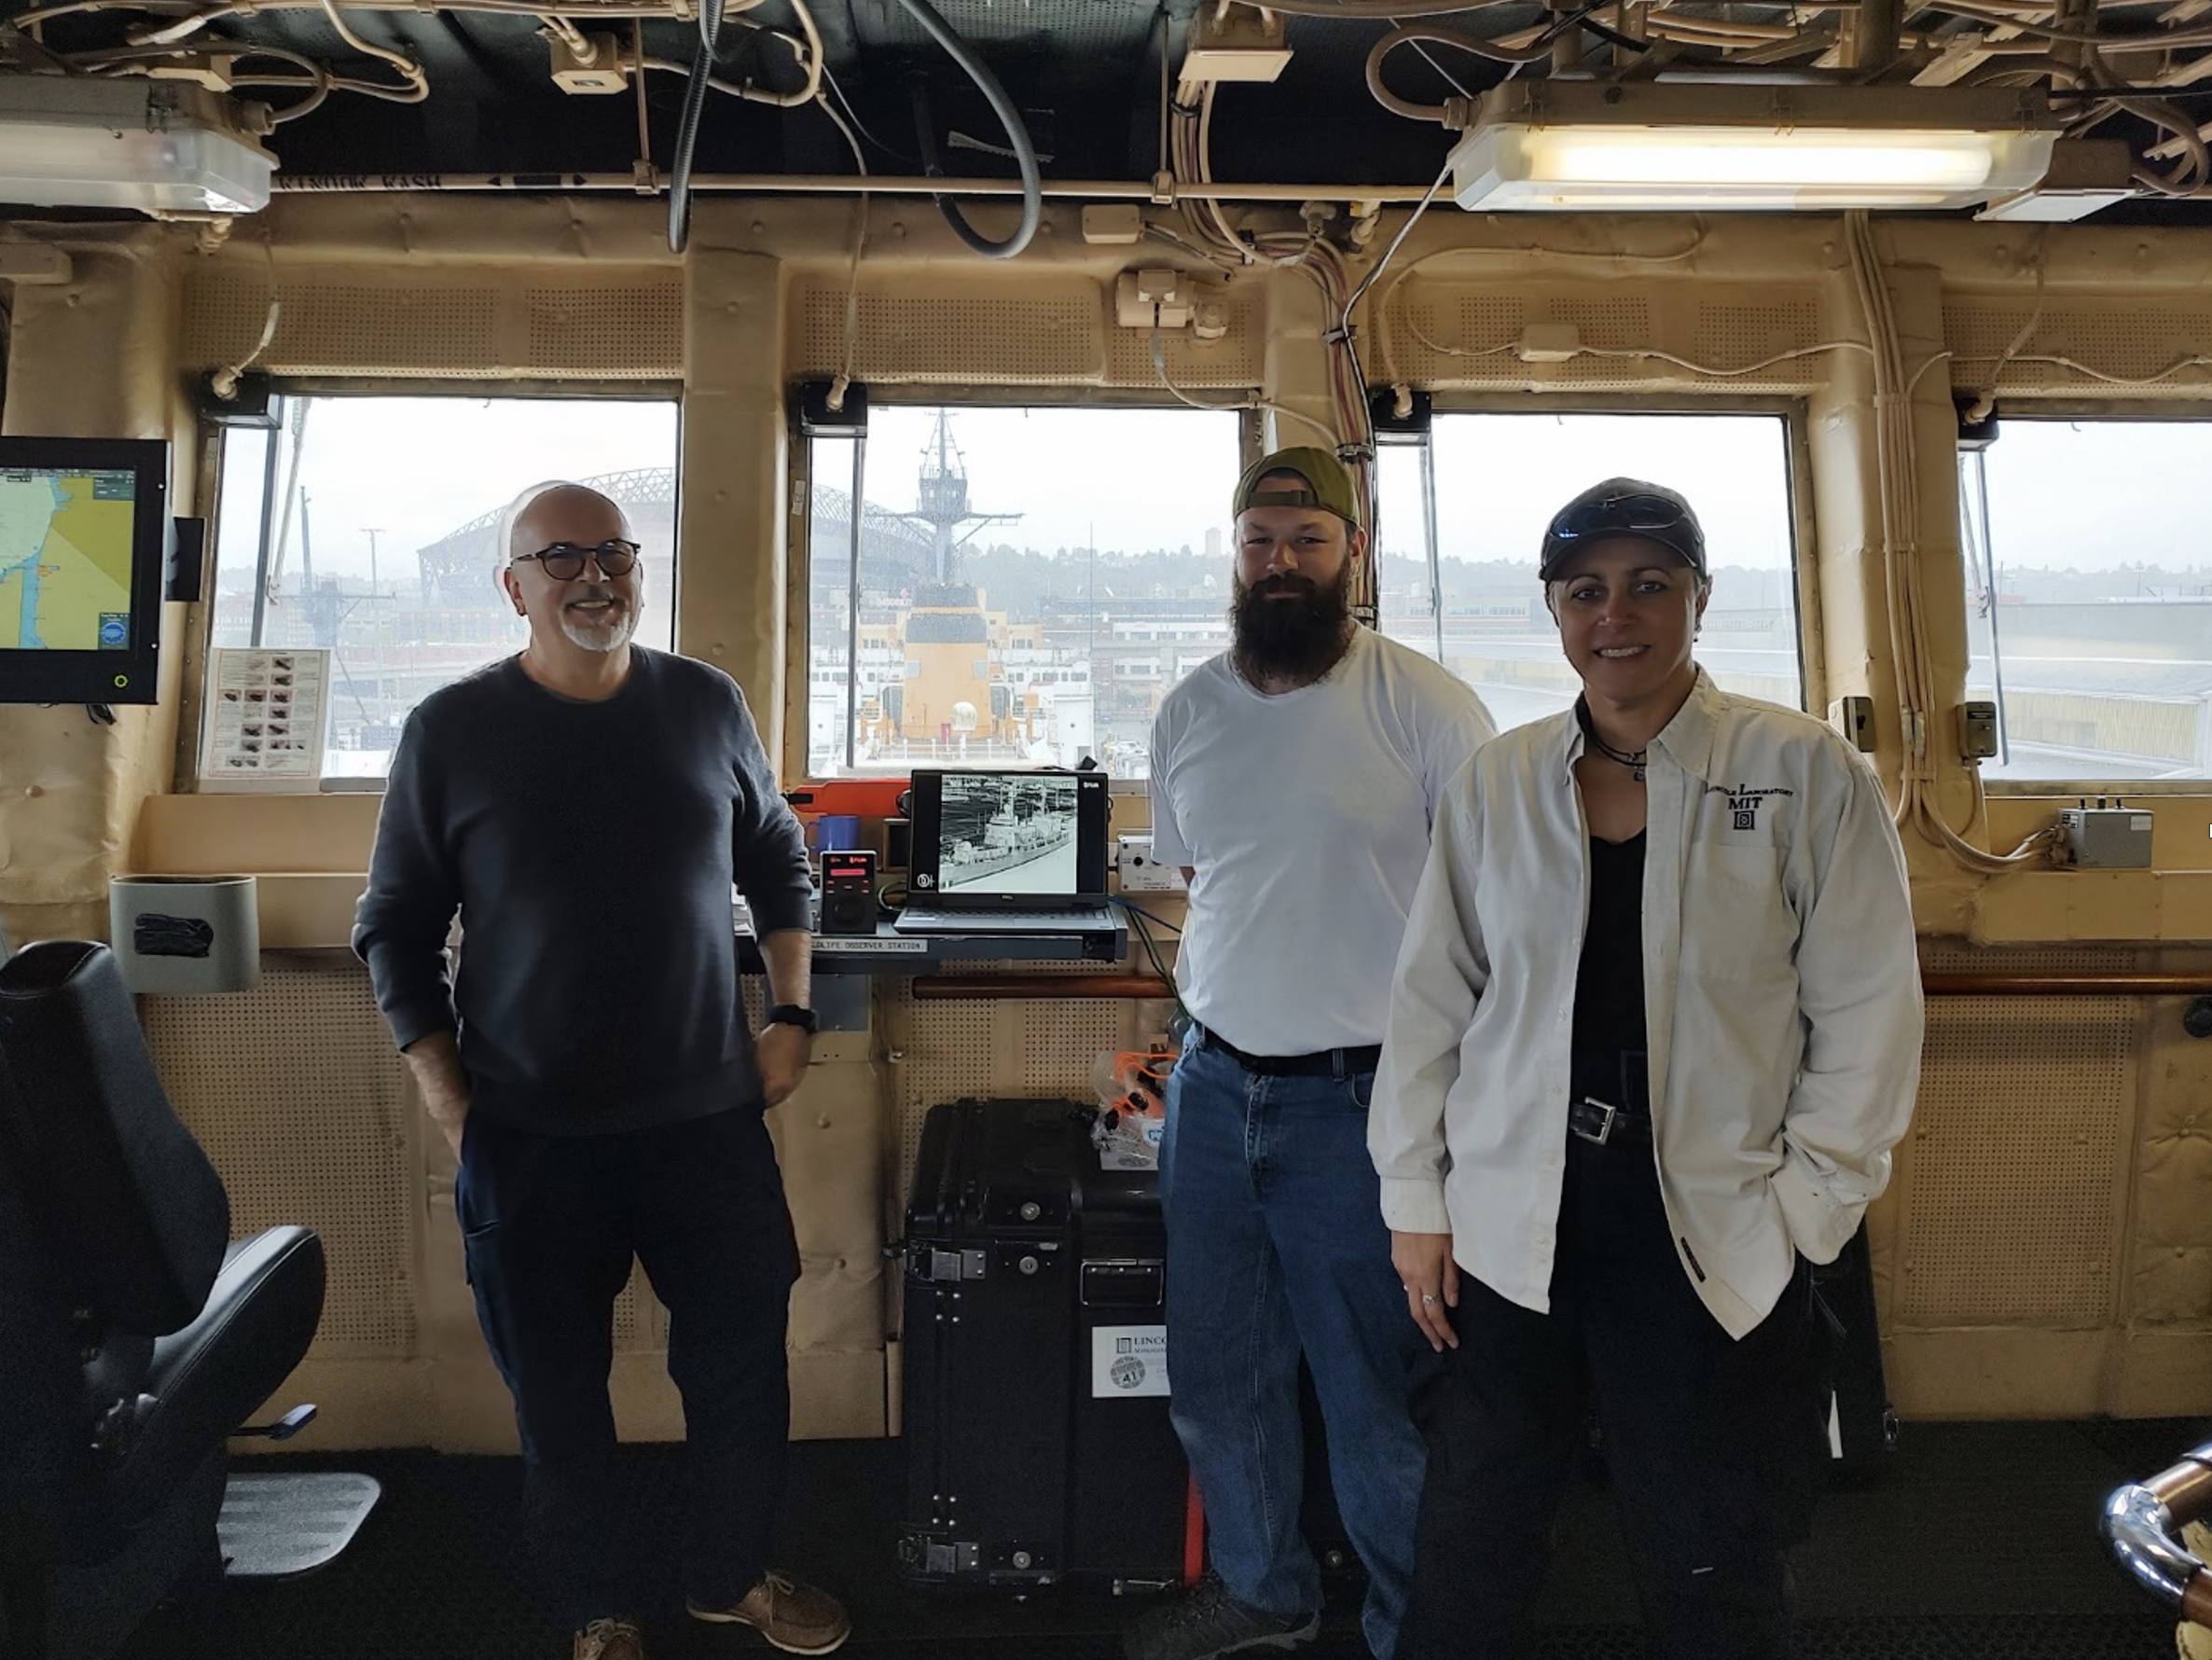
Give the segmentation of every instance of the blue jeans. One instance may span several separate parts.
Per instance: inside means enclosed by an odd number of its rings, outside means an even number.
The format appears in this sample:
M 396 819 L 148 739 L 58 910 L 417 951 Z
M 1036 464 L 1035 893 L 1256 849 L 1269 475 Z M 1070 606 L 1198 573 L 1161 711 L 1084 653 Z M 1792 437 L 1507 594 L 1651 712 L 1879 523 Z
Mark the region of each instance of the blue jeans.
M 768 1568 L 773 1517 L 782 1490 L 789 1418 L 785 1332 L 795 1252 L 778 1165 L 758 1104 L 679 1123 L 618 1133 L 560 1137 L 530 1134 L 472 1111 L 467 1119 L 455 1196 L 481 1328 L 515 1402 L 524 1465 L 526 1534 L 572 1629 L 603 1616 L 635 1617 L 648 1601 L 630 1554 L 608 1379 L 612 1358 L 612 1306 L 640 1259 L 671 1319 L 667 1367 L 682 1394 L 687 1432 L 681 1573 L 684 1592 L 705 1607 L 734 1605 Z
M 1425 1455 L 1407 1401 L 1417 1340 L 1396 1274 L 1364 1136 L 1374 1075 L 1282 1077 L 1253 1074 L 1216 1047 L 1186 1044 L 1168 1085 L 1160 1183 L 1168 1239 L 1168 1313 L 1172 1418 L 1204 1497 L 1212 1565 L 1233 1595 L 1258 1609 L 1287 1616 L 1317 1610 L 1322 1598 L 1317 1565 L 1298 1529 L 1304 1467 L 1297 1366 L 1303 1349 L 1320 1401 L 1337 1502 L 1370 1580 L 1362 1628 L 1374 1654 L 1390 1660 L 1407 1598 Z

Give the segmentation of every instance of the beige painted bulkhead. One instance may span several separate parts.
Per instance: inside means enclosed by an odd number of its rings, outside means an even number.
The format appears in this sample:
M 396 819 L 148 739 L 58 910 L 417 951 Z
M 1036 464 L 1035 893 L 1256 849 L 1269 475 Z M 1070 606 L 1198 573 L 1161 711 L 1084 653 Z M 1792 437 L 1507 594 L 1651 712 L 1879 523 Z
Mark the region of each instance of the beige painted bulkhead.
M 689 254 L 671 257 L 651 201 L 393 195 L 290 199 L 218 240 L 185 228 L 0 227 L 68 252 L 69 282 L 17 287 L 1 431 L 170 437 L 180 511 L 207 488 L 187 390 L 192 376 L 251 353 L 275 299 L 281 321 L 256 368 L 329 384 L 681 392 L 679 648 L 728 669 L 761 712 L 804 699 L 803 528 L 786 388 L 843 367 L 853 203 L 720 199 L 698 202 Z M 254 992 L 142 1004 L 163 1079 L 230 1184 L 239 1227 L 305 1221 L 325 1236 L 332 1281 L 320 1337 L 285 1397 L 320 1400 L 317 1445 L 508 1448 L 514 1431 L 463 1285 L 448 1154 L 423 1123 L 344 937 L 374 826 L 374 796 L 192 795 L 185 719 L 202 608 L 168 608 L 161 703 L 95 728 L 80 710 L 0 707 L 0 926 L 12 939 L 104 934 L 107 878 L 125 869 L 259 873 L 266 961 Z M 1932 999 L 1920 1110 L 1872 1226 L 1892 1392 L 1908 1417 L 2212 1412 L 2212 1046 L 2182 1032 L 2182 998 Z M 1362 333 L 1373 380 L 1430 387 L 1442 402 L 1702 407 L 1751 398 L 1797 412 L 1809 702 L 1871 695 L 1886 778 L 1900 768 L 1868 360 L 1840 223 L 1829 219 L 1474 218 L 1437 210 L 1418 226 L 1371 298 Z M 898 1267 L 885 1258 L 927 1106 L 965 1094 L 1081 1097 L 1093 1057 L 1157 1030 L 1160 1005 L 1077 1000 L 920 1002 L 892 977 L 875 982 L 870 1031 L 825 1035 L 803 1091 L 774 1115 L 805 1259 L 791 1330 L 796 1434 L 895 1433 Z M 1912 544 L 1943 698 L 1960 696 L 1966 656 L 1952 452 L 1954 388 L 2143 413 L 2205 413 L 2201 375 L 2114 390 L 2058 366 L 1998 361 L 2031 312 L 2076 361 L 2142 379 L 2212 343 L 2212 233 L 1880 221 L 1875 233 L 1904 348 L 1920 487 Z M 877 201 L 853 312 L 852 376 L 870 384 L 1002 400 L 1164 402 L 1145 335 L 1113 325 L 1112 283 L 1133 251 L 1084 245 L 1072 204 L 1048 205 L 1038 242 L 1015 262 L 982 262 L 951 240 L 928 204 Z M 2093 975 L 2212 968 L 2212 792 L 2161 795 L 2151 872 L 1973 876 L 1909 837 L 1927 966 Z M 1319 306 L 1292 273 L 1193 271 L 1230 323 L 1221 340 L 1166 339 L 1174 384 L 1208 399 L 1252 393 L 1317 419 L 1327 412 Z M 680 1407 L 660 1369 L 666 1319 L 640 1280 L 619 1300 L 615 1389 L 626 1435 L 679 1434 Z M 1982 845 L 2008 848 L 2050 817 L 2050 800 L 1977 796 L 1951 761 L 1936 782 L 1953 825 Z M 1534 323 L 1567 323 L 1603 354 L 1530 365 L 1498 350 Z

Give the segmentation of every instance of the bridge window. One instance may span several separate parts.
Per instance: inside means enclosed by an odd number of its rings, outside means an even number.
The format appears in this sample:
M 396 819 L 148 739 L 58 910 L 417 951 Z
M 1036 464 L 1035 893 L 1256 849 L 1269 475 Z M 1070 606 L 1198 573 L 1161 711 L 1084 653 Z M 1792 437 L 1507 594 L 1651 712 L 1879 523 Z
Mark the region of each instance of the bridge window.
M 667 649 L 673 637 L 675 403 L 443 396 L 301 395 L 279 399 L 276 430 L 226 428 L 222 442 L 211 644 L 330 651 L 326 779 L 381 779 L 406 715 L 429 692 L 520 648 L 528 634 L 497 583 L 499 519 L 512 496 L 534 482 L 563 477 L 594 484 L 622 505 L 643 548 L 644 595 L 637 640 Z
M 1377 462 L 1378 610 L 1383 632 L 1445 663 L 1477 688 L 1501 728 L 1569 708 L 1580 683 L 1563 657 L 1535 575 L 1541 537 L 1549 517 L 1580 489 L 1620 475 L 1668 485 L 1691 501 L 1706 533 L 1713 588 L 1695 656 L 1719 685 L 1744 694 L 1790 705 L 1804 704 L 1789 425 L 1781 415 L 1515 412 L 1438 413 L 1427 445 L 1383 445 Z
M 2099 785 L 2212 777 L 2212 551 L 2197 499 L 2207 438 L 2205 424 L 2169 421 L 2025 419 L 2006 414 L 1990 447 L 1961 454 L 1959 481 L 1970 659 L 1967 698 L 1995 701 L 1999 711 L 1999 755 L 1981 764 L 1988 781 Z
M 1121 778 L 1144 775 L 1152 720 L 1166 685 L 1148 640 L 1170 624 L 1216 651 L 1227 643 L 1230 574 L 1226 504 L 1241 464 L 1236 415 L 1179 409 L 887 406 L 875 404 L 865 439 L 811 439 L 808 620 L 810 667 L 846 670 L 857 651 L 861 673 L 852 688 L 814 686 L 805 712 L 806 769 L 816 778 L 961 763 L 1071 765 L 1091 755 Z M 903 698 L 882 698 L 868 688 L 904 670 Z M 852 558 L 855 499 L 860 500 L 857 581 Z M 993 711 L 982 727 L 961 706 Z M 992 687 L 988 706 L 975 696 L 977 679 Z

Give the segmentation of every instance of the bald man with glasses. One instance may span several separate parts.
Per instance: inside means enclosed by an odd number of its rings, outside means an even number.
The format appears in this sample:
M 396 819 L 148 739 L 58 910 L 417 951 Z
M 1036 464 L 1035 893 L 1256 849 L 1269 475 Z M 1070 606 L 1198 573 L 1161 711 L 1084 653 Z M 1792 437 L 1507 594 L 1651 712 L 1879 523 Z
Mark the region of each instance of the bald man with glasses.
M 640 1616 L 655 1597 L 630 1561 L 609 1392 L 613 1303 L 640 1260 L 671 1317 L 667 1366 L 684 1399 L 688 1446 L 680 1587 L 692 1618 L 751 1625 L 785 1653 L 824 1654 L 844 1642 L 850 1624 L 835 1599 L 769 1566 L 790 1422 L 784 1327 L 797 1258 L 781 1176 L 763 1117 L 802 1081 L 811 1043 L 809 865 L 740 690 L 721 670 L 632 643 L 642 597 L 638 546 L 617 505 L 585 486 L 554 482 L 525 492 L 509 511 L 501 584 L 531 634 L 521 652 L 428 697 L 409 717 L 394 758 L 353 940 L 432 1118 L 458 1157 L 455 1200 L 481 1328 L 515 1402 L 525 1470 L 525 1523 L 580 1660 L 643 1660 Z M 761 1032 L 746 1031 L 729 906 L 733 881 L 755 916 L 772 1003 Z M 457 913 L 465 941 L 454 964 L 446 947 Z

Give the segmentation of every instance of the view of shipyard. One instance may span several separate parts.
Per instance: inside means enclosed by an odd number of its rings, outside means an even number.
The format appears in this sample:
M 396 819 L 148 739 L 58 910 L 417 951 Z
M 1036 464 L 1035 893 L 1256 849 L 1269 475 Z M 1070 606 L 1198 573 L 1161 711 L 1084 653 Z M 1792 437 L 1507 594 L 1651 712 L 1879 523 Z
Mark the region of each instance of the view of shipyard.
M 1066 768 L 1092 759 L 1121 778 L 1145 775 L 1152 718 L 1170 686 L 1228 643 L 1235 574 L 1226 501 L 1239 467 L 1239 415 L 1226 410 L 877 404 L 863 435 L 797 438 L 794 555 L 805 560 L 806 775 L 895 774 L 918 766 Z M 503 513 L 517 491 L 546 477 L 579 477 L 618 502 L 643 548 L 643 643 L 670 647 L 681 570 L 675 558 L 677 408 L 664 401 L 312 396 L 281 400 L 273 426 L 226 431 L 218 515 L 215 645 L 329 649 L 332 685 L 325 788 L 376 787 L 408 712 L 429 690 L 519 649 L 524 629 L 498 586 Z M 1379 629 L 1475 684 L 1501 726 L 1564 708 L 1575 688 L 1533 572 L 1546 516 L 1583 485 L 1612 474 L 1656 479 L 1684 491 L 1705 520 L 1715 588 L 1696 655 L 1721 684 L 1786 704 L 1805 701 L 1799 617 L 1821 578 L 1783 414 L 1439 413 L 1429 441 L 1377 450 Z M 2192 472 L 2181 422 L 2008 421 L 1995 445 L 1960 458 L 1968 696 L 1998 702 L 2003 753 L 1985 778 L 2150 780 L 2212 773 L 2212 534 L 2171 494 Z M 2045 482 L 2090 469 L 2116 484 L 2094 499 L 2063 497 Z M 683 550 L 688 568 L 752 552 L 710 545 Z

